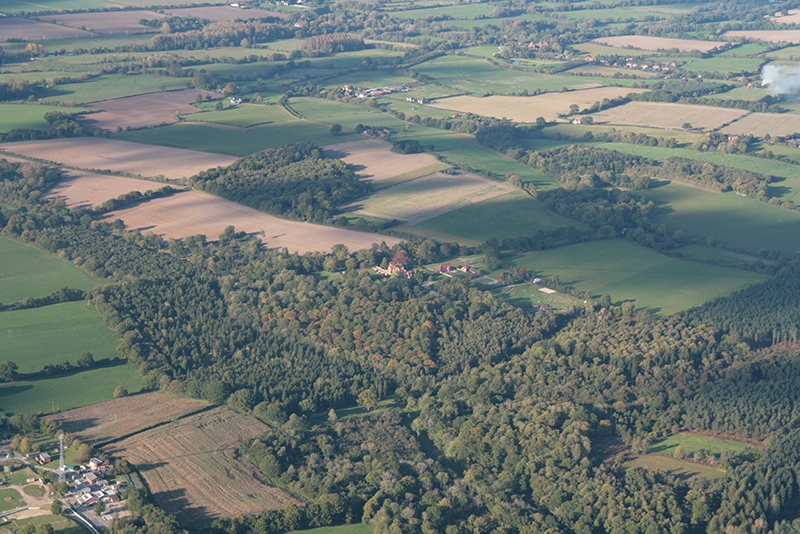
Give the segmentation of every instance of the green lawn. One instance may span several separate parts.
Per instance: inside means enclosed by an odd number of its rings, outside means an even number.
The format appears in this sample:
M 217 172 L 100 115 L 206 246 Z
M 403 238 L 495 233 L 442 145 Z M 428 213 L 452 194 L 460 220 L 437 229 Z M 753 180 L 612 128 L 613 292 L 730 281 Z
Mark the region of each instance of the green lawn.
M 18 519 L 3 523 L 0 527 L 0 534 L 13 534 L 20 531 L 25 525 L 30 524 L 37 527 L 44 524 L 50 524 L 58 534 L 85 534 L 86 530 L 69 518 L 62 516 L 44 515 L 23 519 Z
M 148 74 L 133 76 L 125 76 L 118 74 L 109 74 L 100 76 L 83 82 L 56 86 L 43 91 L 40 97 L 56 101 L 72 101 L 79 104 L 158 92 L 163 85 L 167 90 L 186 89 L 187 79 L 153 75 Z
M 18 365 L 20 373 L 31 373 L 40 371 L 47 364 L 57 364 L 65 359 L 74 365 L 83 351 L 90 351 L 96 360 L 115 356 L 118 342 L 112 331 L 107 328 L 96 311 L 88 307 L 85 301 L 79 301 L 21 310 L 0 312 L 0 361 L 13 361 Z
M 67 262 L 58 259 L 36 248 L 5 238 L 0 238 L 0 303 L 8 304 L 20 301 L 27 297 L 38 297 L 47 295 L 64 287 L 87 290 L 103 283 L 79 268 Z
M 25 506 L 25 502 L 17 490 L 9 488 L 5 489 L 0 489 L 0 512 L 6 511 Z
M 371 528 L 367 525 L 361 524 L 355 524 L 351 525 L 347 525 L 332 527 L 323 527 L 300 531 L 293 531 L 288 534 L 372 534 L 373 532 Z
M 132 393 L 138 391 L 142 385 L 142 380 L 132 366 L 123 363 L 117 366 L 94 369 L 67 376 L 29 381 L 20 381 L 0 385 L 0 410 L 7 413 L 50 413 L 53 409 L 66 410 L 84 406 L 112 399 L 114 390 L 119 384 Z
M 0 133 L 5 133 L 17 128 L 24 129 L 36 129 L 41 130 L 46 129 L 50 126 L 44 119 L 45 113 L 53 111 L 60 111 L 72 114 L 89 111 L 87 109 L 34 105 L 8 104 L 4 103 L 0 105 Z
M 731 440 L 721 439 L 713 437 L 685 432 L 672 435 L 665 439 L 652 444 L 647 452 L 664 454 L 672 456 L 676 448 L 680 445 L 690 454 L 696 451 L 703 449 L 712 454 L 717 455 L 724 451 L 728 450 L 736 452 L 740 452 L 746 449 L 749 445 L 743 442 Z
M 23 488 L 23 492 L 28 495 L 36 497 L 43 497 L 47 491 L 41 486 L 37 485 L 30 485 Z
M 226 109 L 222 111 L 211 111 L 198 113 L 184 116 L 184 120 L 191 122 L 206 122 L 223 124 L 242 127 L 246 127 L 269 123 L 282 123 L 296 119 L 279 105 L 272 105 L 242 104 L 244 105 Z
M 596 297 L 608 292 L 616 304 L 632 299 L 638 307 L 665 315 L 686 309 L 752 284 L 764 281 L 767 277 L 734 269 L 671 258 L 622 239 L 595 241 L 524 254 L 510 260 L 514 265 L 525 268 L 530 272 L 550 278 L 558 275 L 560 282 L 582 291 L 589 291 Z
M 561 216 L 549 210 L 540 202 L 521 192 L 514 192 L 499 196 L 434 217 L 414 226 L 401 226 L 399 230 L 433 237 L 437 235 L 450 236 L 450 239 L 466 243 L 481 243 L 493 237 L 500 239 L 532 235 L 541 230 L 546 230 L 565 226 L 584 227 L 579 223 Z
M 757 252 L 762 249 L 779 250 L 792 254 L 800 249 L 800 213 L 783 210 L 734 193 L 719 193 L 679 183 L 673 182 L 666 185 L 639 192 L 656 203 L 660 209 L 654 218 L 658 222 L 663 223 L 672 229 L 679 229 L 688 234 L 715 238 L 717 242 L 750 252 Z

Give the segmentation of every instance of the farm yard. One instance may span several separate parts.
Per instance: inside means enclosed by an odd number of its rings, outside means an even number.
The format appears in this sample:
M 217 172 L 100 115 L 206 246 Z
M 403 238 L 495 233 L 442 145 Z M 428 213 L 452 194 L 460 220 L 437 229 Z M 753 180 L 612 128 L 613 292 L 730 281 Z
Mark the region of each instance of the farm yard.
M 182 179 L 213 167 L 230 165 L 236 158 L 215 154 L 149 145 L 145 145 L 101 138 L 73 138 L 0 144 L 0 151 L 21 155 L 71 167 L 89 170 L 108 170 L 114 172 L 151 177 L 163 176 L 168 179 Z
M 569 113 L 571 105 L 575 104 L 584 109 L 605 99 L 612 99 L 634 93 L 642 93 L 648 90 L 619 87 L 605 87 L 564 92 L 550 93 L 534 96 L 508 96 L 496 95 L 480 98 L 469 96 L 458 96 L 440 99 L 429 105 L 433 107 L 499 118 L 507 118 L 517 122 L 535 123 L 538 117 L 543 117 L 549 121 L 557 120 L 559 114 L 565 114 Z
M 692 51 L 699 51 L 706 52 L 727 44 L 725 41 L 705 41 L 648 36 L 634 35 L 626 35 L 624 36 L 606 37 L 595 39 L 594 42 L 620 48 L 626 48 L 630 47 L 650 51 L 669 50 L 676 49 L 683 52 Z
M 684 125 L 688 123 L 694 128 L 709 130 L 720 128 L 747 114 L 747 111 L 743 110 L 693 105 L 670 103 L 642 102 L 635 101 L 624 105 L 599 112 L 592 115 L 596 123 L 619 125 L 632 125 L 671 129 L 683 129 Z
M 329 251 L 334 244 L 343 244 L 353 251 L 368 248 L 374 243 L 386 242 L 390 246 L 400 242 L 399 238 L 282 219 L 207 193 L 193 190 L 146 202 L 133 207 L 112 212 L 106 216 L 106 220 L 122 219 L 128 228 L 151 232 L 165 237 L 178 239 L 203 233 L 211 240 L 215 240 L 228 226 L 233 225 L 236 230 L 258 235 L 266 247 L 273 249 L 287 248 L 291 252 L 305 253 L 315 251 Z
M 460 173 L 455 175 L 440 173 L 435 173 L 387 188 L 362 201 L 342 208 L 358 215 L 363 215 L 392 220 L 396 219 L 415 224 L 470 204 L 474 204 L 513 191 L 511 186 L 490 180 L 481 176 L 469 173 Z
M 391 146 L 388 142 L 376 139 L 366 139 L 357 141 L 328 145 L 323 147 L 325 156 L 342 159 L 360 176 L 364 179 L 374 182 L 378 186 L 385 186 L 393 178 L 412 175 L 418 173 L 429 174 L 449 167 L 445 164 L 439 163 L 433 155 L 427 153 L 407 154 L 402 154 L 391 151 Z
M 62 199 L 71 207 L 75 206 L 94 207 L 108 200 L 113 199 L 130 192 L 137 191 L 143 193 L 149 190 L 157 190 L 165 185 L 157 182 L 112 175 L 104 175 L 65 169 L 62 173 L 62 181 L 48 193 L 47 198 Z
M 137 434 L 107 447 L 107 452 L 127 459 L 135 465 L 149 487 L 155 502 L 169 513 L 175 514 L 185 528 L 198 528 L 221 516 L 230 517 L 272 509 L 280 509 L 291 503 L 302 503 L 283 490 L 262 484 L 255 472 L 255 468 L 236 456 L 236 450 L 240 442 L 264 433 L 268 427 L 254 418 L 240 414 L 228 408 L 218 408 Z
M 739 119 L 724 127 L 721 131 L 724 133 L 736 135 L 748 134 L 762 137 L 768 134 L 774 137 L 779 136 L 789 136 L 800 132 L 800 115 L 789 113 L 778 114 L 770 113 L 752 113 Z
M 95 444 L 123 438 L 135 434 L 163 423 L 176 420 L 210 406 L 206 401 L 180 397 L 160 392 L 152 392 L 124 397 L 60 413 L 49 417 L 59 424 L 64 431 L 73 434 L 86 443 Z
M 179 91 L 161 92 L 91 103 L 91 107 L 101 111 L 83 117 L 80 121 L 83 126 L 92 130 L 99 129 L 112 131 L 118 128 L 142 128 L 177 122 L 177 115 L 189 115 L 200 112 L 198 108 L 191 106 L 190 103 L 194 103 L 197 96 L 203 97 L 211 93 L 194 89 L 187 89 Z

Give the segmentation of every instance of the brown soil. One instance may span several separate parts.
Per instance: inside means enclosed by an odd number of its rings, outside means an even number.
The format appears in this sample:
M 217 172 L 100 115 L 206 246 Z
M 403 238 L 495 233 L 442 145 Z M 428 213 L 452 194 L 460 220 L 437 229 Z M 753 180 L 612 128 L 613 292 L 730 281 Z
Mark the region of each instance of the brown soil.
M 50 39 L 74 38 L 79 37 L 84 38 L 91 37 L 91 33 L 52 24 L 44 23 L 18 17 L 9 17 L 5 18 L 0 18 L 0 35 L 3 41 L 11 38 L 29 40 L 39 42 Z
M 270 17 L 284 18 L 288 18 L 288 14 L 278 12 L 259 9 L 244 9 L 227 6 L 211 6 L 207 7 L 192 7 L 166 10 L 167 14 L 178 16 L 191 16 L 208 19 L 213 22 L 230 19 L 246 19 Z
M 102 442 L 130 435 L 163 422 L 170 421 L 208 406 L 207 402 L 195 399 L 182 398 L 160 392 L 155 392 L 124 397 L 65 412 L 49 417 L 59 423 L 64 431 L 75 435 L 83 441 L 89 443 Z
M 102 101 L 91 104 L 91 107 L 102 111 L 83 116 L 79 121 L 84 127 L 91 129 L 100 129 L 113 131 L 117 128 L 140 128 L 157 126 L 177 122 L 176 111 L 183 115 L 195 114 L 201 110 L 189 104 L 194 103 L 197 95 L 204 97 L 210 93 L 193 89 L 153 93 L 124 98 Z
M 226 166 L 236 161 L 234 157 L 182 149 L 133 143 L 102 138 L 76 138 L 18 142 L 0 145 L 0 150 L 78 168 L 108 170 L 134 175 L 153 177 L 163 176 L 172 179 L 178 179 L 191 176 L 201 171 L 218 166 Z
M 336 144 L 323 147 L 326 156 L 344 160 L 357 174 L 367 180 L 378 182 L 423 168 L 434 165 L 439 162 L 433 155 L 425 153 L 411 154 L 401 154 L 392 152 L 390 143 L 376 139 L 366 139 L 362 140 Z
M 47 198 L 60 198 L 65 200 L 68 206 L 92 207 L 119 196 L 134 191 L 145 192 L 149 190 L 155 190 L 165 187 L 163 183 L 117 176 L 113 175 L 103 175 L 64 169 L 62 173 L 62 182 L 48 193 Z
M 163 18 L 164 15 L 150 11 L 115 11 L 113 12 L 84 13 L 57 15 L 42 15 L 36 18 L 45 23 L 51 22 L 77 29 L 85 28 L 89 31 L 112 35 L 146 33 L 156 33 L 159 29 L 140 25 L 138 20 L 145 19 L 151 20 Z
M 218 408 L 152 430 L 146 431 L 107 447 L 107 452 L 127 459 L 135 465 L 151 490 L 155 502 L 169 513 L 175 514 L 183 527 L 188 528 L 207 526 L 214 518 L 239 516 L 271 509 L 280 509 L 291 503 L 302 504 L 285 491 L 262 484 L 254 467 L 235 456 L 239 442 L 263 434 L 269 428 L 254 418 L 243 415 L 226 408 Z

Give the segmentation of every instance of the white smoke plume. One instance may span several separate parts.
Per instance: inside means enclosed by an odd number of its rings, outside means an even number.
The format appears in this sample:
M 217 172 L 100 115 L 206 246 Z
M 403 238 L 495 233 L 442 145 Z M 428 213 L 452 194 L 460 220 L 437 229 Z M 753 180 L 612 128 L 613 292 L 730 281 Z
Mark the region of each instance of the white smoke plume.
M 768 87 L 773 94 L 800 94 L 800 69 L 791 68 L 784 66 L 780 66 L 766 65 L 762 71 L 762 86 Z

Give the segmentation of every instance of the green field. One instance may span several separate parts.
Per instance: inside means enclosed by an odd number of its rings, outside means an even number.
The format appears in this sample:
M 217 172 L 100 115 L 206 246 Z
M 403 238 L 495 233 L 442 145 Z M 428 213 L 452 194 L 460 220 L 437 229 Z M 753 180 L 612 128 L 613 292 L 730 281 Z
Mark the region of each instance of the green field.
M 53 409 L 64 410 L 80 407 L 111 399 L 116 386 L 121 385 L 132 393 L 138 391 L 142 385 L 142 381 L 135 369 L 129 365 L 123 363 L 117 366 L 100 368 L 60 377 L 27 381 L 23 380 L 0 385 L 0 410 L 7 413 L 50 413 Z
M 367 525 L 359 524 L 354 524 L 350 525 L 347 525 L 331 527 L 323 527 L 306 530 L 289 532 L 288 534 L 372 534 L 373 532 L 371 528 Z
M 671 258 L 622 239 L 595 241 L 524 254 L 510 260 L 515 266 L 524 267 L 530 272 L 550 278 L 557 275 L 562 283 L 597 296 L 608 293 L 616 304 L 633 299 L 637 307 L 666 315 L 698 305 L 746 286 L 766 280 L 765 276 L 733 269 Z
M 676 448 L 680 445 L 690 454 L 702 449 L 714 455 L 718 455 L 727 450 L 738 452 L 745 450 L 749 445 L 743 442 L 731 440 L 721 439 L 713 437 L 685 432 L 672 435 L 665 439 L 657 442 L 650 446 L 647 452 L 664 454 L 672 456 Z
M 21 310 L 0 312 L 0 337 L 2 344 L 0 351 L 0 361 L 12 361 L 19 365 L 19 373 L 31 373 L 40 371 L 45 364 L 57 364 L 65 359 L 74 365 L 83 351 L 90 351 L 96 360 L 115 356 L 118 342 L 112 331 L 107 328 L 96 311 L 88 307 L 84 301 L 77 301 Z
M 206 122 L 223 124 L 242 127 L 246 127 L 269 123 L 280 123 L 287 122 L 295 118 L 279 105 L 253 105 L 243 104 L 243 105 L 231 108 L 221 111 L 211 111 L 187 115 L 184 118 L 185 121 L 194 122 Z
M 0 117 L 2 117 L 2 121 L 0 121 L 0 133 L 5 133 L 17 128 L 24 129 L 33 129 L 42 130 L 46 129 L 50 126 L 44 119 L 45 112 L 58 111 L 74 114 L 90 111 L 83 108 L 72 108 L 48 106 L 32 105 L 6 104 L 4 103 L 0 105 Z
M 723 249 L 697 244 L 691 244 L 675 249 L 669 251 L 669 255 L 681 258 L 685 258 L 703 262 L 712 263 L 734 267 L 745 264 L 753 264 L 759 261 L 765 264 L 772 264 L 773 262 L 754 256 L 730 251 Z
M 338 123 L 342 126 L 344 132 L 353 132 L 356 125 L 361 124 L 372 127 L 383 126 L 388 127 L 394 131 L 399 131 L 404 127 L 404 123 L 391 115 L 378 109 L 362 105 L 343 103 L 324 99 L 305 97 L 291 98 L 289 104 L 291 108 L 304 117 L 330 125 Z
M 747 88 L 745 87 L 738 87 L 724 93 L 713 94 L 702 98 L 711 99 L 736 100 L 757 101 L 769 95 L 769 91 L 758 87 Z
M 698 59 L 690 61 L 682 66 L 682 69 L 691 72 L 715 72 L 723 74 L 728 73 L 743 73 L 741 72 L 753 73 L 758 72 L 760 65 L 764 63 L 764 59 L 758 58 L 742 58 L 720 57 L 705 59 Z
M 520 284 L 495 290 L 493 292 L 496 296 L 505 300 L 513 304 L 522 305 L 541 305 L 548 306 L 555 309 L 565 309 L 572 306 L 580 306 L 584 303 L 584 299 L 579 299 L 570 295 L 558 293 L 549 293 L 540 291 L 542 286 L 530 284 Z
M 674 182 L 641 192 L 647 198 L 653 200 L 660 209 L 655 218 L 657 222 L 665 224 L 672 229 L 679 229 L 688 234 L 715 238 L 717 242 L 750 252 L 756 252 L 762 249 L 780 250 L 790 254 L 800 250 L 800 213 L 788 211 L 762 203 L 757 200 L 732 193 L 719 193 L 679 183 Z
M 455 5 L 449 6 L 407 10 L 403 11 L 394 11 L 388 12 L 393 16 L 398 18 L 417 19 L 425 18 L 431 16 L 449 15 L 454 18 L 461 19 L 468 19 L 472 20 L 479 16 L 488 16 L 495 7 L 485 3 L 475 3 L 473 4 Z
M 583 229 L 582 224 L 554 213 L 546 208 L 542 203 L 521 192 L 513 192 L 499 196 L 434 217 L 414 226 L 402 226 L 397 229 L 423 235 L 446 235 L 460 242 L 481 243 L 493 237 L 500 239 L 532 235 L 541 230 L 549 230 L 557 227 L 572 226 Z
M 43 497 L 47 491 L 41 486 L 35 485 L 30 485 L 23 488 L 23 492 L 28 495 L 36 497 Z
M 20 301 L 27 297 L 39 297 L 47 295 L 65 287 L 85 290 L 102 284 L 102 282 L 92 277 L 88 273 L 69 263 L 58 259 L 33 247 L 5 238 L 0 238 L 0 303 L 8 304 Z
M 0 512 L 6 511 L 25 506 L 25 502 L 17 490 L 9 488 L 5 489 L 0 489 Z
M 162 85 L 167 90 L 186 89 L 188 80 L 184 78 L 176 78 L 146 74 L 134 76 L 125 76 L 118 74 L 110 74 L 101 76 L 79 83 L 59 85 L 42 92 L 40 97 L 55 101 L 70 101 L 80 104 L 156 92 L 160 91 Z
M 744 43 L 746 44 L 741 44 L 729 50 L 717 55 L 720 57 L 731 57 L 735 56 L 737 57 L 757 55 L 762 53 L 769 48 L 764 45 L 756 43 Z
M 12 520 L 4 523 L 0 526 L 0 534 L 13 534 L 20 531 L 25 525 L 30 524 L 38 527 L 44 524 L 49 524 L 53 526 L 54 530 L 60 534 L 85 534 L 86 530 L 72 520 L 64 516 L 44 515 L 29 518 Z
M 625 468 L 637 467 L 653 471 L 664 471 L 682 479 L 689 479 L 700 476 L 710 479 L 720 478 L 726 473 L 720 469 L 709 466 L 684 460 L 679 460 L 666 456 L 658 454 L 646 454 L 638 456 L 624 464 Z

